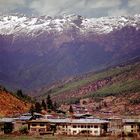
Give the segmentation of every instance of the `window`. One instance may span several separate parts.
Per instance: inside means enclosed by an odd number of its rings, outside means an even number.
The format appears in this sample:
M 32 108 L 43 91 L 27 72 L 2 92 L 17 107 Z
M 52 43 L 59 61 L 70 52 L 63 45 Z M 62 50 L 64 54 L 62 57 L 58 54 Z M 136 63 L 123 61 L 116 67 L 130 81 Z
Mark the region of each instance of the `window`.
M 94 128 L 98 128 L 98 125 L 95 125 Z
M 45 126 L 45 124 L 44 123 L 40 123 L 40 126 Z
M 36 128 L 31 128 L 31 131 L 36 131 Z
M 37 126 L 37 124 L 32 124 L 32 126 Z
M 90 128 L 90 125 L 88 125 L 87 128 Z
M 39 131 L 40 132 L 45 132 L 45 129 L 44 128 L 40 128 Z
M 84 127 L 87 128 L 86 124 Z
M 77 133 L 75 132 L 77 131 L 73 131 L 73 134 Z
M 76 128 L 76 125 L 73 125 L 73 128 Z
M 95 134 L 99 133 L 97 132 L 99 131 L 94 131 Z

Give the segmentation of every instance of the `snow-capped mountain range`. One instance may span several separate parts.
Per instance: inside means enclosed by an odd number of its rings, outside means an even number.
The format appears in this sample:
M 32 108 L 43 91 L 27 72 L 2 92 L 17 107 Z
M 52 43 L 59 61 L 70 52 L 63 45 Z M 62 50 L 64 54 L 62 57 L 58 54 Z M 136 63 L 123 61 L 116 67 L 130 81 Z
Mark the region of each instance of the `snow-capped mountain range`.
M 80 32 L 82 34 L 89 32 L 94 32 L 98 34 L 105 34 L 110 32 L 114 30 L 123 28 L 125 26 L 131 26 L 136 27 L 137 31 L 140 27 L 140 15 L 134 15 L 133 17 L 127 16 L 110 17 L 92 18 L 85 18 L 81 16 L 79 16 L 72 14 L 74 15 L 70 15 L 66 16 L 66 15 L 59 17 L 53 18 L 48 16 L 36 17 L 29 17 L 17 15 L 18 16 L 12 15 L 14 16 L 0 16 L 0 34 L 11 34 L 24 33 L 27 35 L 32 36 L 37 34 L 38 35 L 42 33 L 44 31 L 50 32 L 53 31 L 59 32 L 63 32 L 63 31 L 73 27 L 77 28 Z M 38 33 L 39 29 L 43 31 Z
M 81 74 L 91 71 L 98 70 L 121 62 L 126 61 L 140 55 L 140 16 L 138 13 L 137 15 L 131 16 L 106 17 L 98 18 L 86 18 L 81 16 L 75 15 L 65 15 L 53 18 L 48 16 L 34 17 L 29 17 L 22 15 L 0 15 L 0 83 L 9 87 L 22 88 L 26 90 L 34 89 L 64 78 Z

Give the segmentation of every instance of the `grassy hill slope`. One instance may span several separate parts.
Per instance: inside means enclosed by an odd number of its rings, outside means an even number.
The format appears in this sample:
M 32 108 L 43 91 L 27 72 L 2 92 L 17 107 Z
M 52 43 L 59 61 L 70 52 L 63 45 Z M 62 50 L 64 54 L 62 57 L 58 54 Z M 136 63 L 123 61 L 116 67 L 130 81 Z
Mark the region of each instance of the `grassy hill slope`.
M 99 97 L 104 98 L 110 96 L 114 96 L 125 95 L 138 92 L 139 94 L 140 90 L 140 62 L 138 61 L 134 61 L 127 63 L 123 63 L 119 65 L 115 66 L 99 72 L 94 73 L 90 73 L 83 76 L 74 78 L 67 82 L 63 82 L 52 86 L 53 87 L 48 88 L 47 91 L 41 91 L 45 93 L 40 97 L 45 99 L 47 95 L 50 94 L 54 100 L 55 100 L 62 103 L 62 102 L 73 103 L 79 101 L 80 99 L 89 97 L 91 98 L 95 98 Z
M 18 115 L 25 112 L 29 110 L 30 106 L 30 103 L 24 101 L 17 97 L 13 94 L 9 92 L 4 88 L 0 86 L 0 114 L 1 118 L 3 116 L 13 116 Z

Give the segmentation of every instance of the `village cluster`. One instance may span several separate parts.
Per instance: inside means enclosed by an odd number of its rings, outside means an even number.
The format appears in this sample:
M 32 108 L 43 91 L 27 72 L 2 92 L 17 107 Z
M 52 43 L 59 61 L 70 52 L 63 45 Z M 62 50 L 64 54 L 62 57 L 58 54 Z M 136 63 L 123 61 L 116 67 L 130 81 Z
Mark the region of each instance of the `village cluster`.
M 46 105 L 43 99 L 42 103 L 44 106 L 45 110 L 36 109 L 36 111 L 40 111 L 40 113 L 38 112 L 32 112 L 25 113 L 21 115 L 17 115 L 16 117 L 3 118 L 5 117 L 0 118 L 0 135 L 9 134 L 16 134 L 20 132 L 20 134 L 39 135 L 43 135 L 47 134 L 58 135 L 79 136 L 81 135 L 84 136 L 139 136 L 140 132 L 140 119 L 136 118 L 132 118 L 123 116 L 118 116 L 114 114 L 112 113 L 114 112 L 109 112 L 98 110 L 98 114 L 97 114 L 95 109 L 93 114 L 93 110 L 90 106 L 90 102 L 92 102 L 88 99 L 81 99 L 79 104 L 71 104 L 73 105 L 62 104 L 59 108 L 50 110 L 48 108 L 52 108 L 52 102 L 50 98 L 50 96 L 48 96 L 48 107 L 46 110 Z M 38 103 L 36 103 L 37 108 L 38 107 Z M 105 103 L 102 104 L 105 105 Z
M 89 114 L 72 114 L 68 116 L 62 115 L 62 113 L 55 115 L 57 114 L 49 114 L 45 115 L 38 113 L 30 114 L 32 113 L 25 113 L 18 117 L 14 118 L 1 118 L 0 121 L 0 134 L 6 134 L 13 133 L 19 131 L 22 127 L 23 131 L 22 129 L 23 132 L 25 127 L 27 130 L 28 134 L 35 135 L 42 135 L 46 134 L 59 135 L 80 136 L 78 135 L 93 136 L 99 136 L 118 135 L 118 136 L 125 135 L 125 136 L 132 135 L 139 135 L 140 129 L 140 119 L 136 119 L 120 118 L 116 116 L 112 117 L 100 118 L 96 118 Z

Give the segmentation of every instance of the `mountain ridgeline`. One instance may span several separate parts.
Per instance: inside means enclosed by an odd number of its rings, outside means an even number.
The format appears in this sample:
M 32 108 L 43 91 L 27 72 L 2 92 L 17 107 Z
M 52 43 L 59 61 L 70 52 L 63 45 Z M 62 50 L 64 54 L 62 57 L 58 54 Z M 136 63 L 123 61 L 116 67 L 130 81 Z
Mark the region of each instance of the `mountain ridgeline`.
M 0 76 L 0 83 L 9 87 L 10 88 L 20 88 L 29 91 L 33 89 L 37 89 L 59 80 L 78 75 L 92 71 L 100 70 L 109 66 L 114 65 L 132 58 L 139 56 L 140 48 L 140 15 L 131 16 L 110 17 L 106 17 L 97 19 L 91 18 L 92 19 L 85 18 L 81 16 L 73 15 L 52 18 L 52 17 L 43 16 L 41 17 L 29 17 L 17 15 L 11 15 L 7 16 L 1 16 L 0 19 Z M 109 84 L 113 80 L 109 79 Z

